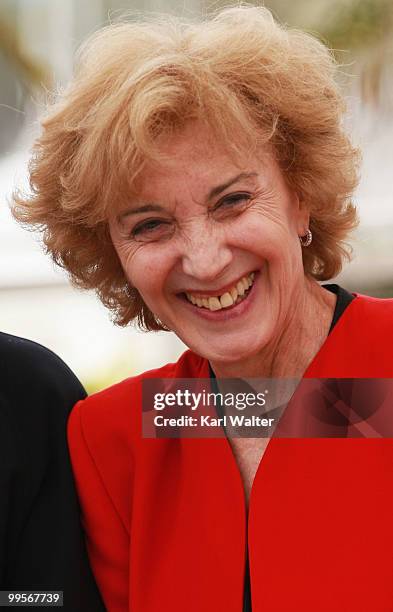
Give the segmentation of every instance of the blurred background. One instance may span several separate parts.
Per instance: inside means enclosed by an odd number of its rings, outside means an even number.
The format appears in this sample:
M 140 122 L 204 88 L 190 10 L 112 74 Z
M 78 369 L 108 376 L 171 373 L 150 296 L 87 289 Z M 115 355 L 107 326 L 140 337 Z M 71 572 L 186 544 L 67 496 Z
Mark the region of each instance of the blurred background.
M 15 185 L 26 185 L 29 150 L 39 130 L 39 119 L 48 92 L 65 84 L 72 74 L 74 50 L 92 32 L 129 11 L 157 11 L 194 17 L 217 10 L 229 2 L 193 0 L 16 0 L 0 0 L 0 330 L 40 342 L 58 353 L 72 368 L 91 392 L 123 378 L 177 359 L 185 347 L 173 334 L 163 332 L 144 334 L 132 328 L 120 329 L 113 325 L 107 312 L 93 295 L 77 291 L 70 286 L 64 273 L 56 269 L 41 250 L 38 237 L 18 227 L 9 214 L 7 200 Z M 354 258 L 337 280 L 347 288 L 377 296 L 393 297 L 393 2 L 389 0 L 272 0 L 265 3 L 280 21 L 302 28 L 318 36 L 333 49 L 341 65 L 340 80 L 348 101 L 347 126 L 354 140 L 363 150 L 362 180 L 355 197 L 362 223 L 353 240 Z

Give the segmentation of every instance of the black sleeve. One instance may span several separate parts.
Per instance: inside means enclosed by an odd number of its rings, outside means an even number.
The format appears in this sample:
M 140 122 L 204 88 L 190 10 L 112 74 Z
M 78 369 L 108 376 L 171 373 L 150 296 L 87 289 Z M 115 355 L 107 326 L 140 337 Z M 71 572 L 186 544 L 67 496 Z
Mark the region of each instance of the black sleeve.
M 86 394 L 82 386 L 66 365 L 53 353 L 41 346 L 27 340 L 0 333 L 0 586 L 2 590 L 62 590 L 64 594 L 64 610 L 71 612 L 105 611 L 89 567 L 79 517 L 79 510 L 66 442 L 66 422 L 72 406 Z

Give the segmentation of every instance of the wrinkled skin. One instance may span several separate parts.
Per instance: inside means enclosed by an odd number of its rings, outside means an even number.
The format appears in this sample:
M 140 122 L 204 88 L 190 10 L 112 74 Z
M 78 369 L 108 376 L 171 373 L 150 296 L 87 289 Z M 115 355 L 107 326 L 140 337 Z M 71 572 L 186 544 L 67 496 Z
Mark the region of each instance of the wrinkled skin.
M 292 376 L 301 374 L 326 338 L 334 309 L 335 297 L 304 274 L 299 236 L 304 235 L 309 225 L 309 214 L 295 193 L 289 189 L 279 165 L 267 148 L 257 158 L 246 153 L 235 159 L 227 153 L 224 147 L 216 142 L 206 127 L 191 123 L 185 130 L 168 140 L 162 147 L 163 153 L 171 159 L 171 163 L 151 163 L 143 170 L 137 197 L 132 197 L 128 206 L 109 220 L 111 237 L 130 284 L 136 287 L 147 305 L 163 323 L 175 332 L 184 343 L 197 353 L 209 359 L 218 376 Z M 248 298 L 230 311 L 207 312 L 189 303 L 184 293 L 218 292 L 254 270 L 256 277 Z M 147 204 L 152 205 L 149 210 L 134 212 Z

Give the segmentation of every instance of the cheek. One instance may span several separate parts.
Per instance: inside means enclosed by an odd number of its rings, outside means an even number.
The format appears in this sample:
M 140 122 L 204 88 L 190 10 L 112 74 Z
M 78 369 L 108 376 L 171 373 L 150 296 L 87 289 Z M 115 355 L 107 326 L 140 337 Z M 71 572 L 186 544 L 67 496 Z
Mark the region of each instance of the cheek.
M 267 274 L 266 279 L 272 289 L 281 291 L 285 290 L 294 282 L 298 282 L 304 272 L 300 244 L 296 233 L 284 219 L 275 220 L 264 218 L 257 214 L 253 214 L 246 218 L 238 219 L 238 223 L 234 224 L 232 237 L 237 247 L 257 259 L 260 265 L 264 266 Z
M 162 289 L 167 279 L 172 266 L 173 258 L 169 256 L 168 251 L 158 248 L 152 248 L 153 245 L 144 245 L 126 259 L 125 268 L 127 277 L 132 285 L 136 287 L 142 296 L 158 294 Z
M 296 251 L 296 241 L 287 224 L 283 221 L 278 221 L 264 218 L 257 213 L 250 213 L 250 215 L 238 219 L 232 229 L 232 237 L 237 246 L 247 251 L 251 251 L 260 256 L 271 261 L 276 260 L 281 260 L 285 254 L 290 250 L 293 258 L 292 245 Z

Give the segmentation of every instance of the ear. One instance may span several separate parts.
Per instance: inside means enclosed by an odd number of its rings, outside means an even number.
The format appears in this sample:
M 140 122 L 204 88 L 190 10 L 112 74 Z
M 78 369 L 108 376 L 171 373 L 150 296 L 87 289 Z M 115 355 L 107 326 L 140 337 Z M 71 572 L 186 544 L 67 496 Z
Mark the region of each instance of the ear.
M 296 218 L 296 227 L 298 236 L 304 236 L 309 228 L 310 218 L 310 212 L 304 201 L 301 200 L 297 194 L 295 194 Z

